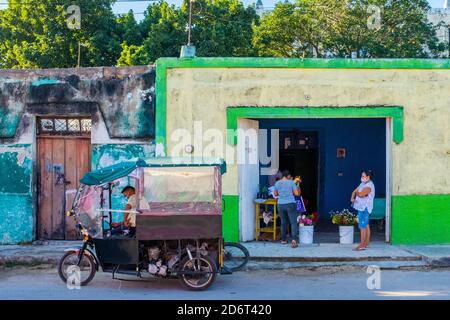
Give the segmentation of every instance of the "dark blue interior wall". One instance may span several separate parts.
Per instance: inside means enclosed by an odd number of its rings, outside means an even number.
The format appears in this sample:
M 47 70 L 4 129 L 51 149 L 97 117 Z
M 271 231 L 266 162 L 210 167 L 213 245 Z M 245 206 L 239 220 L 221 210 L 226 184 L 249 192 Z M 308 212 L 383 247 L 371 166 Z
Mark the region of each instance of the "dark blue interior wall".
M 385 119 L 260 119 L 260 129 L 270 129 L 310 131 L 317 131 L 319 136 L 319 212 L 322 217 L 327 215 L 332 210 L 350 208 L 350 195 L 360 182 L 360 172 L 364 169 L 372 169 L 375 174 L 374 181 L 376 189 L 376 197 L 385 198 L 386 155 Z M 346 148 L 346 158 L 336 158 L 337 148 Z M 267 177 L 261 176 L 260 185 L 267 185 Z

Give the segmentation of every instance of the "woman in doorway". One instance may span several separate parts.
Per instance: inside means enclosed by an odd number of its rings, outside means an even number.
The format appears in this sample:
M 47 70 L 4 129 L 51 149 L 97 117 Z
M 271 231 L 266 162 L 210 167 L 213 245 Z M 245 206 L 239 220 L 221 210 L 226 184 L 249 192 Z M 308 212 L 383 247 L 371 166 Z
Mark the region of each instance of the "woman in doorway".
M 292 179 L 290 172 L 287 170 L 282 171 L 282 178 L 275 183 L 274 193 L 277 198 L 278 196 L 277 206 L 281 219 L 281 243 L 287 244 L 286 229 L 287 224 L 290 223 L 291 229 L 291 244 L 292 248 L 298 247 L 299 228 L 297 222 L 298 215 L 295 197 L 300 195 L 300 190 L 296 184 Z
M 375 195 L 375 187 L 372 181 L 373 177 L 373 172 L 370 170 L 366 170 L 361 172 L 361 182 L 359 186 L 352 192 L 351 201 L 354 209 L 358 210 L 358 226 L 360 230 L 361 241 L 359 245 L 353 250 L 357 251 L 364 250 L 368 247 L 370 239 L 370 235 L 369 216 L 372 211 L 373 207 L 373 203 Z

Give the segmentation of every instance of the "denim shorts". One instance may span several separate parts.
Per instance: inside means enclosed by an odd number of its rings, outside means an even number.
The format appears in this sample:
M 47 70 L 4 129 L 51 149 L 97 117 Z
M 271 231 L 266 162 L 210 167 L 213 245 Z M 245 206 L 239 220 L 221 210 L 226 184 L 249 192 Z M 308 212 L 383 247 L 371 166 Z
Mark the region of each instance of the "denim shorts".
M 369 224 L 369 213 L 367 209 L 367 208 L 363 211 L 358 211 L 358 225 L 359 229 L 365 229 Z

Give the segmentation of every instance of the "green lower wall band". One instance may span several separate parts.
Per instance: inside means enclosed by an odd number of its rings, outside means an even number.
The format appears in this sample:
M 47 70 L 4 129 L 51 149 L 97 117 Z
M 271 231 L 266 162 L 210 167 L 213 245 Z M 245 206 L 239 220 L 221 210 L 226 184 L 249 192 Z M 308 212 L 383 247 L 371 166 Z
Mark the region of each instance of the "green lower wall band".
M 441 244 L 450 243 L 450 194 L 442 195 L 414 195 L 392 196 L 392 223 L 391 232 L 393 244 Z
M 239 195 L 223 195 L 223 205 L 222 222 L 223 236 L 225 241 L 230 242 L 239 242 Z

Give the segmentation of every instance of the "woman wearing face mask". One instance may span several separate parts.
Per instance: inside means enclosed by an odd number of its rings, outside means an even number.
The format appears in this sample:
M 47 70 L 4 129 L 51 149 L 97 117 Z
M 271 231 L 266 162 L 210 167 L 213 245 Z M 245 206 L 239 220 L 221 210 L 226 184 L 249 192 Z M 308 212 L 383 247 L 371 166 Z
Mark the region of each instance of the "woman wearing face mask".
M 373 202 L 375 195 L 375 187 L 372 181 L 373 176 L 373 172 L 370 170 L 366 170 L 361 172 L 361 182 L 359 186 L 352 192 L 351 201 L 354 209 L 358 210 L 358 226 L 360 230 L 361 242 L 354 250 L 359 251 L 364 250 L 368 247 L 370 238 L 369 214 L 372 212 L 373 206 Z

